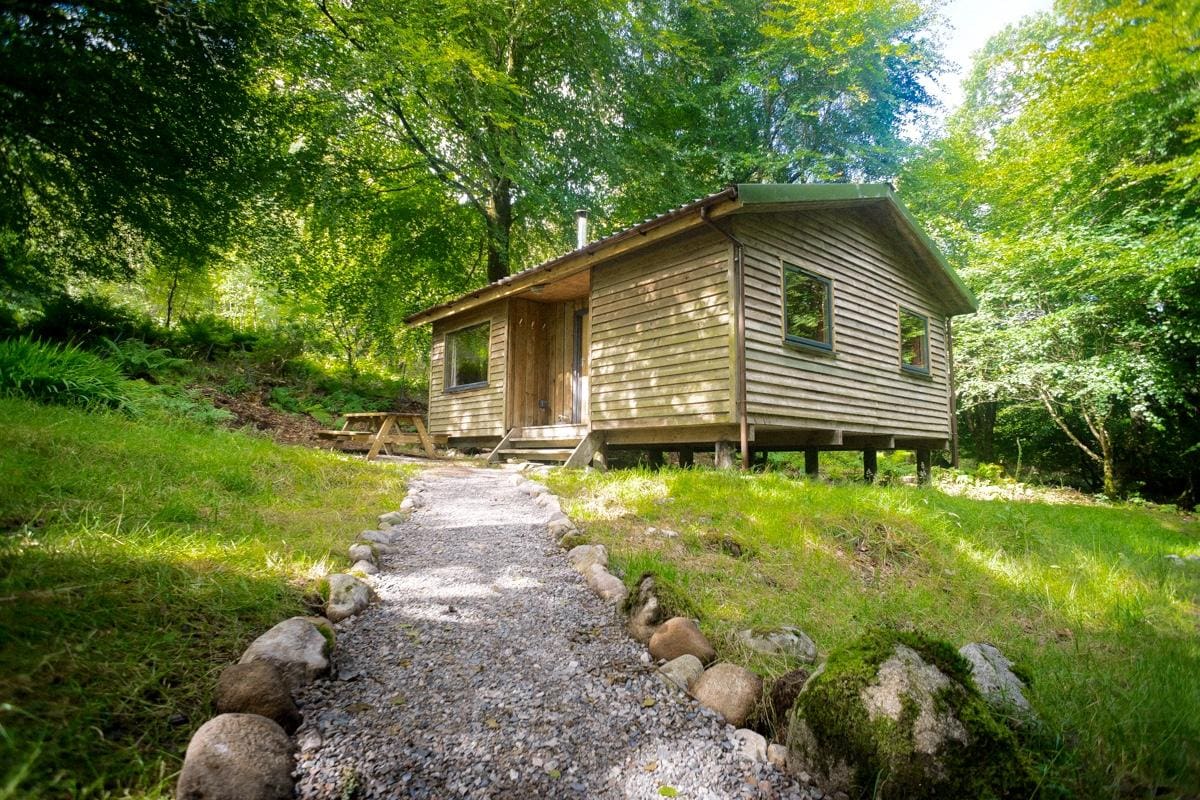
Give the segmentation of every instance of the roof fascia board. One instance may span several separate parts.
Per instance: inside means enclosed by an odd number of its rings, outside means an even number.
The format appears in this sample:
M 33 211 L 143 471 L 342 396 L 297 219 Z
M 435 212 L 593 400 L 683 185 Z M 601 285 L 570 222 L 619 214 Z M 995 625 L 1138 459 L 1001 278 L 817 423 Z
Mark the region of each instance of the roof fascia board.
M 441 305 L 424 310 L 405 319 L 405 325 L 415 326 L 429 323 L 468 311 L 488 303 L 525 292 L 536 285 L 568 277 L 612 259 L 664 240 L 702 225 L 701 209 L 708 208 L 706 216 L 710 219 L 724 218 L 741 208 L 741 201 L 727 192 L 710 198 L 712 205 L 697 203 L 652 220 L 513 276 L 511 282 L 488 285 Z
M 876 200 L 887 204 L 900 227 L 914 245 L 949 281 L 961 302 L 952 304 L 954 313 L 971 313 L 978 309 L 977 299 L 962 281 L 938 247 L 925 233 L 888 183 L 878 184 L 738 184 L 738 196 L 744 205 L 743 212 L 750 213 L 757 211 L 782 210 L 790 206 L 812 210 L 826 205 L 859 204 L 863 201 Z

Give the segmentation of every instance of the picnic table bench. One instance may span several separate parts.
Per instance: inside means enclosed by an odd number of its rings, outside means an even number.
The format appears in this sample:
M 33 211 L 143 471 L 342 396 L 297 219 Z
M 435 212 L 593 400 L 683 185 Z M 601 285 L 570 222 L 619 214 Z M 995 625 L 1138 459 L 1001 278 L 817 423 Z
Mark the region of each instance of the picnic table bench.
M 429 458 L 435 458 L 434 445 L 426 430 L 422 415 L 396 412 L 352 412 L 342 414 L 343 424 L 340 430 L 322 430 L 317 433 L 322 438 L 338 441 L 371 443 L 366 460 L 374 460 L 382 450 L 391 455 L 388 445 L 397 444 L 420 444 Z M 403 421 L 416 429 L 415 433 L 402 432 L 399 426 Z M 359 429 L 352 428 L 352 423 L 358 425 Z

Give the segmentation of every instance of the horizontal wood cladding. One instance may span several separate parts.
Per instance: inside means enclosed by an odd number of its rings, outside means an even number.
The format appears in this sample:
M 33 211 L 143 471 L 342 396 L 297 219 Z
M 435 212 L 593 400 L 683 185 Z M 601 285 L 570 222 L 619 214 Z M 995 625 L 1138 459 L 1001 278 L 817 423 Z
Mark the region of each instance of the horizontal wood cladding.
M 508 300 L 502 300 L 463 314 L 434 321 L 430 364 L 429 431 L 432 435 L 460 437 L 464 436 L 483 437 L 504 435 L 505 387 L 506 375 Z M 459 391 L 445 392 L 445 334 L 486 321 L 490 322 L 488 381 L 487 386 Z
M 596 268 L 592 278 L 591 311 L 591 416 L 596 429 L 724 423 L 732 421 L 731 359 L 730 246 L 716 231 L 702 230 Z
M 736 218 L 734 232 L 744 244 L 746 317 L 747 409 L 750 423 L 936 438 L 949 437 L 947 353 L 945 315 L 934 289 L 880 225 L 864 214 L 849 210 L 816 211 L 742 215 Z M 833 352 L 821 352 L 783 342 L 782 262 L 794 265 L 833 281 Z M 902 307 L 928 317 L 930 370 L 927 376 L 901 371 L 898 309 Z

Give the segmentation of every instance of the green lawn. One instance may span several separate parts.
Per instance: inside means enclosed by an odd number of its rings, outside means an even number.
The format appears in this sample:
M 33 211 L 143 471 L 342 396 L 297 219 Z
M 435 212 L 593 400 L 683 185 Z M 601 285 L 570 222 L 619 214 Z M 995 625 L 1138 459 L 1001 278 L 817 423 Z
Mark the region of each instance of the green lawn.
M 96 414 L 0 399 L 0 798 L 166 796 L 191 732 L 211 714 L 211 689 L 221 668 L 236 658 L 252 638 L 279 620 L 305 610 L 304 594 L 326 570 L 345 567 L 344 546 L 381 511 L 396 507 L 404 492 L 404 472 L 321 451 L 279 446 L 256 436 L 184 426 L 154 426 L 107 414 Z
M 911 625 L 959 645 L 974 640 L 992 641 L 1033 675 L 1032 700 L 1046 722 L 1050 778 L 1080 798 L 1192 796 L 1200 790 L 1200 565 L 1174 566 L 1165 554 L 1200 554 L 1200 525 L 1182 516 L 1133 508 L 973 500 L 924 489 L 810 482 L 772 473 L 748 476 L 702 470 L 630 471 L 603 474 L 555 471 L 548 480 L 589 539 L 608 545 L 614 563 L 631 582 L 644 571 L 655 571 L 683 596 L 723 655 L 771 674 L 786 667 L 741 651 L 730 634 L 751 625 L 796 624 L 811 634 L 825 653 L 874 624 Z M 674 540 L 645 532 L 647 526 L 668 527 L 682 534 Z M 720 543 L 728 535 L 739 543 L 743 555 L 734 558 Z

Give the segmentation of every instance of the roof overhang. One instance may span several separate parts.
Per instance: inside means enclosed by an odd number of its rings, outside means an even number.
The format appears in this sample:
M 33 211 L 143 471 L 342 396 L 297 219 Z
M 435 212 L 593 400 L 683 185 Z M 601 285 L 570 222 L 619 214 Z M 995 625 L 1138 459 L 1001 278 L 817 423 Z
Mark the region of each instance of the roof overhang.
M 888 184 L 739 184 L 690 203 L 551 260 L 410 316 L 404 321 L 410 326 L 425 324 L 461 313 L 498 300 L 526 293 L 536 286 L 573 275 L 616 257 L 667 240 L 712 221 L 735 214 L 855 206 L 877 206 L 884 209 L 918 261 L 929 268 L 943 282 L 949 312 L 954 315 L 976 311 L 976 301 L 933 242 L 923 232 Z

